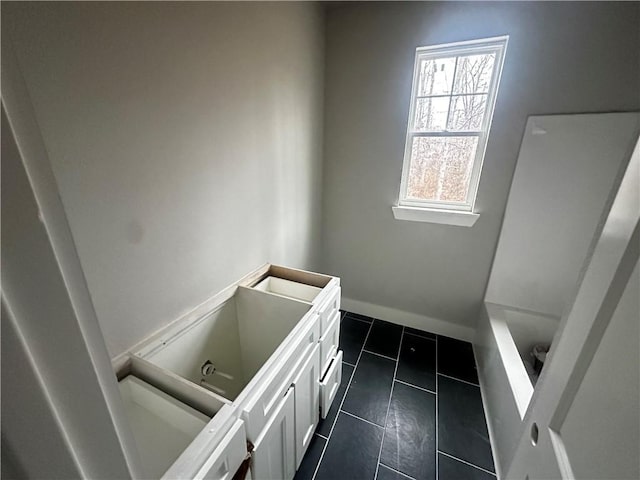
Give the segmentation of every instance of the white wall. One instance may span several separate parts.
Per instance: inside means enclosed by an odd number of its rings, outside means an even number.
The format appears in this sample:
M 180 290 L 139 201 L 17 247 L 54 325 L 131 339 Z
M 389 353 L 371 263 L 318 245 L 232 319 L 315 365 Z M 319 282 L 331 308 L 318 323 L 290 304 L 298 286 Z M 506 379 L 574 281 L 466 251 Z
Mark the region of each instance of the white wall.
M 636 3 L 512 3 L 406 2 L 373 3 L 345 2 L 327 11 L 326 68 L 325 153 L 323 204 L 323 270 L 342 276 L 343 296 L 467 326 L 473 326 L 483 298 L 512 175 L 527 116 L 531 114 L 636 110 L 640 108 L 637 86 L 640 75 L 640 59 L 637 54 L 640 5 Z M 474 227 L 470 228 L 393 220 L 391 206 L 397 201 L 408 113 L 415 47 L 492 36 L 510 34 L 508 49 L 476 204 L 481 216 Z
M 640 130 L 640 113 L 537 116 L 529 118 L 518 158 L 485 299 L 487 301 L 560 317 L 571 304 L 577 289 L 577 281 L 600 222 L 606 215 L 605 209 L 629 160 Z
M 320 190 L 322 137 L 323 17 L 318 5 L 291 3 L 81 3 L 3 4 L 2 28 L 9 31 L 53 168 L 98 317 L 110 354 L 115 356 L 267 260 L 298 267 L 317 267 L 320 241 Z

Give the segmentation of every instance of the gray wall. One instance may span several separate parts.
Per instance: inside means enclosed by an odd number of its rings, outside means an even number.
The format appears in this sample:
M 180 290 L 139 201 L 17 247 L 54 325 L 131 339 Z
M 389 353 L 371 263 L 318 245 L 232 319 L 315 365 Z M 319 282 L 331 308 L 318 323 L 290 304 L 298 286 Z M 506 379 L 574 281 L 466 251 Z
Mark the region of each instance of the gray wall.
M 266 261 L 306 268 L 317 268 L 320 251 L 320 185 L 322 153 L 323 15 L 315 4 L 223 3 L 212 4 L 158 3 L 108 3 L 2 4 L 2 27 L 9 30 L 55 175 L 102 331 L 111 355 L 118 354 Z
M 450 3 L 346 3 L 329 9 L 327 16 L 325 99 L 325 153 L 323 203 L 323 269 L 342 277 L 344 297 L 440 319 L 460 325 L 473 326 L 484 294 L 515 163 L 527 116 L 533 114 L 639 110 L 640 63 L 639 46 L 640 3 L 472 3 Z M 414 53 L 416 47 L 504 34 L 511 35 L 477 198 L 477 209 L 482 215 L 472 228 L 393 220 L 391 206 L 397 201 L 408 113 Z

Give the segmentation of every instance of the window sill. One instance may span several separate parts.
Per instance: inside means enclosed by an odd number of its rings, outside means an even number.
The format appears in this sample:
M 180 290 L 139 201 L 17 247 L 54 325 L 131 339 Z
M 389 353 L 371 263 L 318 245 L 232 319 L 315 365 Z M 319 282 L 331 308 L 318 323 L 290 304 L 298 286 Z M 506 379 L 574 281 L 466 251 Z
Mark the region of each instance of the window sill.
M 452 225 L 457 226 L 472 227 L 481 214 L 452 210 L 440 210 L 416 207 L 396 206 L 392 207 L 393 214 L 396 220 L 401 220 L 432 223 Z

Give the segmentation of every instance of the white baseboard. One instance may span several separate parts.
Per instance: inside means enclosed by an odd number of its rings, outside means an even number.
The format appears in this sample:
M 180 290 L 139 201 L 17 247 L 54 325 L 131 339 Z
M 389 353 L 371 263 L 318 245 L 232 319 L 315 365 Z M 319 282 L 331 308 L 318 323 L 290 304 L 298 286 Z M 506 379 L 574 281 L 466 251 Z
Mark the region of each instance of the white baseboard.
M 447 321 L 392 308 L 351 299 L 343 297 L 341 300 L 341 309 L 402 325 L 469 342 L 473 342 L 475 333 L 475 328 L 455 324 Z

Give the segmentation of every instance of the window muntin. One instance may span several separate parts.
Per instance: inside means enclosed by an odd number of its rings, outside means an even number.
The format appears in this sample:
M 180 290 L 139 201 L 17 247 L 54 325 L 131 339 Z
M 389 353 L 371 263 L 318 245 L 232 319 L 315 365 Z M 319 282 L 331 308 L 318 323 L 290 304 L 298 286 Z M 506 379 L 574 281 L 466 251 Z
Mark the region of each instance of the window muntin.
M 500 76 L 508 37 L 496 38 L 431 47 L 418 48 L 416 53 L 410 113 L 404 159 L 399 205 L 452 210 L 472 211 Z

